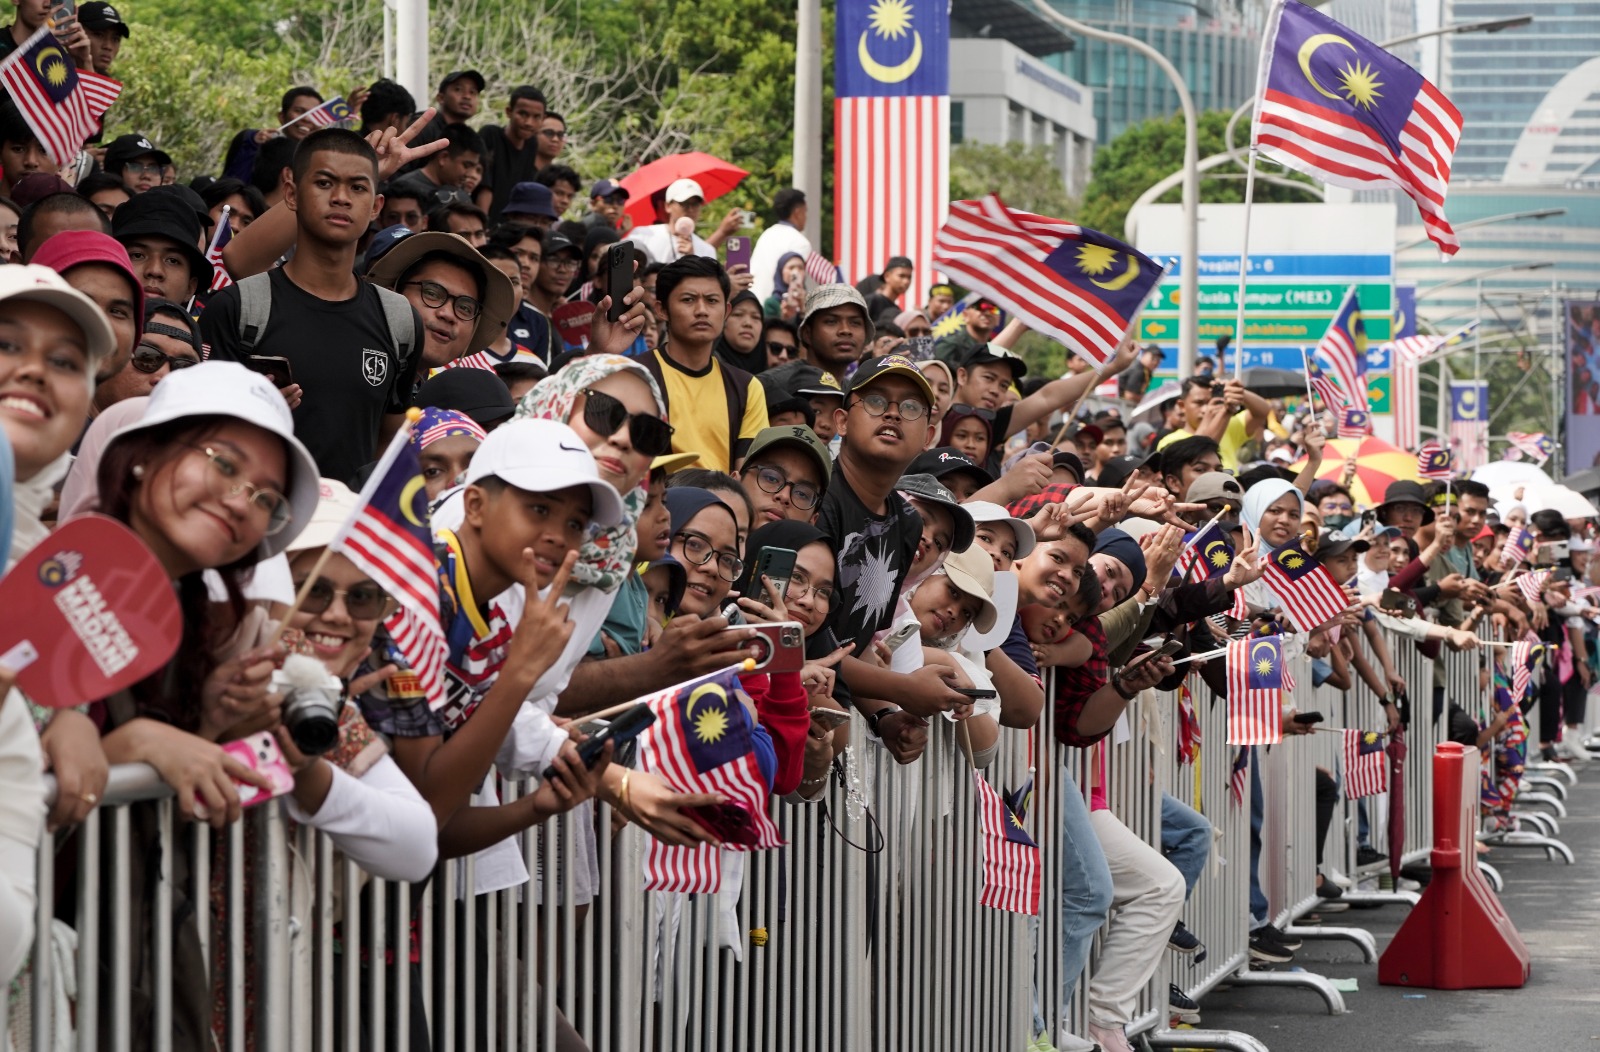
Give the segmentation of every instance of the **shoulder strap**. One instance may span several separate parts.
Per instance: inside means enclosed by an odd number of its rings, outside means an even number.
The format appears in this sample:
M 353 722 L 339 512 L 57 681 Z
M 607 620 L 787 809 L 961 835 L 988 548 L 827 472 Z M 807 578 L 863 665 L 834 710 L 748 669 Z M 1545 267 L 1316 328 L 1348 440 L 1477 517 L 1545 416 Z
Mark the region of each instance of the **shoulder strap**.
M 752 379 L 750 374 L 723 361 L 718 361 L 718 367 L 722 375 L 728 416 L 729 454 L 729 467 L 730 473 L 749 445 L 741 440 L 742 423 L 747 405 L 749 385 Z
M 240 299 L 238 334 L 244 352 L 248 353 L 254 350 L 266 328 L 271 313 L 272 297 L 270 272 L 262 272 L 242 279 L 235 283 L 239 291 Z
M 406 362 L 411 354 L 415 329 L 413 309 L 409 301 L 401 294 L 380 286 L 372 285 L 379 297 L 394 347 L 400 362 Z
M 664 406 L 667 410 L 665 418 L 670 421 L 670 406 L 668 390 L 658 351 L 652 350 L 640 357 L 637 361 L 649 371 L 655 382 Z

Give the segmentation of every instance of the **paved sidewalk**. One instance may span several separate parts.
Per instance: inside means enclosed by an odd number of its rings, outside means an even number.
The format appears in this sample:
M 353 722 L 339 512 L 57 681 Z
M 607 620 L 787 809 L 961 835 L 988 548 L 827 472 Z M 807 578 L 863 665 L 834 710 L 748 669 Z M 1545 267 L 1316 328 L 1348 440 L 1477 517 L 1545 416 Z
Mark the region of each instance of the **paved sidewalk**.
M 1293 964 L 1332 978 L 1355 977 L 1360 992 L 1344 994 L 1349 1014 L 1329 1017 L 1319 996 L 1309 991 L 1278 988 L 1234 988 L 1214 992 L 1202 1002 L 1203 1027 L 1245 1031 L 1276 1052 L 1380 1052 L 1391 1050 L 1447 1048 L 1455 1052 L 1531 1052 L 1538 1050 L 1600 1049 L 1600 761 L 1592 761 L 1567 800 L 1569 818 L 1560 820 L 1562 839 L 1574 851 L 1576 865 L 1547 861 L 1543 851 L 1498 848 L 1486 859 L 1498 869 L 1507 884 L 1501 899 L 1529 949 L 1533 969 L 1528 985 L 1520 990 L 1454 992 L 1378 986 L 1376 964 L 1363 964 L 1353 943 L 1307 939 Z M 1329 914 L 1328 924 L 1366 928 L 1376 936 L 1380 954 L 1405 917 L 1403 906 Z

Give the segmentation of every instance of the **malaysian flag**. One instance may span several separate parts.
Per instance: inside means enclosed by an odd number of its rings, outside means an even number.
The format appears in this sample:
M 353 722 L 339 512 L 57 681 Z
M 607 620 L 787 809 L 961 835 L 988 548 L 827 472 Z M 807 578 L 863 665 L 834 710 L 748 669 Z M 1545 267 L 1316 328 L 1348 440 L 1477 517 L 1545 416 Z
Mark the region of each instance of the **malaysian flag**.
M 448 646 L 441 624 L 437 567 L 418 445 L 410 441 L 411 421 L 396 433 L 360 493 L 354 513 L 328 544 L 329 550 L 342 553 L 397 601 L 395 610 L 384 623 L 390 637 L 411 666 L 433 710 L 446 704 L 443 675 Z
M 1309 632 L 1343 613 L 1350 604 L 1344 592 L 1324 567 L 1295 542 L 1276 549 L 1267 559 L 1264 579 L 1290 619 L 1299 630 Z
M 72 60 L 58 42 L 48 26 L 43 26 L 0 63 L 0 84 L 11 98 L 45 150 L 58 165 L 66 165 L 81 152 L 85 140 L 100 127 L 100 118 L 122 90 L 119 82 L 88 71 L 79 74 Z
M 1027 803 L 1032 790 L 1032 775 L 1028 777 L 1019 789 L 1003 797 L 974 769 L 973 776 L 983 842 L 983 886 L 979 901 L 988 907 L 1029 915 L 1038 915 L 1041 901 L 1041 866 L 1039 849 L 1024 827 Z
M 1460 113 L 1435 86 L 1398 58 L 1324 14 L 1293 0 L 1278 0 L 1264 37 L 1252 145 L 1273 159 L 1332 184 L 1355 189 L 1389 185 L 1405 191 L 1416 204 L 1428 235 L 1446 256 L 1459 251 L 1459 242 L 1443 213 L 1453 154 L 1463 125 Z
M 1539 466 L 1548 460 L 1555 450 L 1555 441 L 1545 433 L 1529 433 L 1513 431 L 1507 433 L 1506 437 L 1512 448 L 1534 460 Z
M 1227 721 L 1227 745 L 1275 744 L 1281 740 L 1282 726 L 1281 698 L 1283 689 L 1294 687 L 1283 657 L 1281 636 L 1249 638 L 1228 643 L 1226 647 Z
M 1437 480 L 1450 478 L 1453 470 L 1453 455 L 1451 451 L 1436 441 L 1430 440 L 1419 447 L 1417 455 L 1417 473 L 1422 479 Z
M 1201 530 L 1185 535 L 1182 549 L 1177 560 L 1174 572 L 1181 580 L 1187 581 L 1192 570 L 1198 567 L 1201 571 L 1197 579 L 1203 581 L 1226 573 L 1232 564 L 1234 553 L 1221 529 L 1215 522 Z
M 1037 332 L 1052 337 L 1100 367 L 1111 359 L 1165 268 L 1113 237 L 1066 222 L 1008 208 L 992 193 L 981 200 L 955 202 L 936 242 L 934 262 L 957 280 L 986 294 Z
M 1519 703 L 1528 698 L 1532 684 L 1532 670 L 1536 655 L 1534 644 L 1526 640 L 1520 640 L 1513 643 L 1511 656 L 1512 670 L 1512 698 Z
M 949 5 L 928 0 L 845 0 L 836 9 L 834 136 L 835 259 L 846 275 L 878 274 L 891 256 L 909 257 L 918 280 L 926 284 L 934 279 L 933 241 L 948 206 L 949 158 Z
M 1488 381 L 1450 381 L 1450 412 L 1448 438 L 1451 446 L 1457 453 L 1461 469 L 1469 472 L 1487 462 L 1487 443 L 1489 408 Z
M 750 845 L 731 842 L 687 848 L 664 844 L 651 837 L 644 857 L 645 888 L 698 894 L 718 891 L 721 882 L 720 849 L 743 850 L 750 846 L 770 848 L 782 845 L 781 835 L 767 814 L 768 787 L 761 775 L 754 752 L 753 726 L 741 700 L 743 693 L 738 680 L 739 665 L 665 689 L 646 699 L 657 719 L 639 738 L 640 766 L 661 776 L 673 790 L 683 793 L 717 793 L 726 798 L 724 822 L 737 821 L 750 833 Z
M 824 256 L 814 250 L 805 258 L 805 272 L 810 281 L 815 285 L 846 283 L 843 270 Z
M 1351 400 L 1311 356 L 1306 349 L 1302 348 L 1303 361 L 1309 385 L 1324 402 L 1324 408 L 1330 411 L 1339 412 L 1345 407 L 1351 404 Z
M 1347 799 L 1357 799 L 1388 792 L 1386 756 L 1380 734 L 1347 729 L 1342 732 L 1342 746 L 1345 780 L 1345 792 Z
M 229 218 L 231 214 L 231 206 L 224 204 L 216 224 L 216 228 L 205 253 L 206 259 L 213 265 L 213 275 L 209 291 L 214 292 L 232 285 L 234 281 L 226 270 L 222 256 L 223 250 L 232 239 L 232 233 Z
M 1177 729 L 1176 755 L 1181 765 L 1192 765 L 1198 756 L 1202 742 L 1202 728 L 1194 707 L 1193 696 L 1185 679 L 1179 686 L 1177 698 L 1177 712 L 1178 716 Z
M 319 128 L 332 126 L 353 119 L 353 113 L 343 97 L 337 97 L 321 104 L 313 109 L 309 110 L 278 128 L 280 133 L 292 124 L 302 121 Z
M 1338 437 L 1358 439 L 1367 437 L 1373 434 L 1371 415 L 1367 410 L 1354 408 L 1346 408 L 1340 413 L 1337 431 Z
M 1516 583 L 1521 593 L 1530 605 L 1537 604 L 1542 601 L 1542 593 L 1545 582 L 1552 574 L 1551 569 L 1532 571 L 1516 578 Z
M 1370 407 L 1366 392 L 1366 364 L 1367 346 L 1364 327 L 1357 302 L 1355 286 L 1350 286 L 1339 310 L 1316 348 L 1315 359 L 1325 363 L 1337 385 L 1346 395 L 1343 406 L 1365 410 Z
M 1500 553 L 1500 564 L 1502 569 L 1509 570 L 1521 565 L 1531 554 L 1535 546 L 1534 533 L 1521 526 L 1512 526 Z
M 499 358 L 485 350 L 457 358 L 445 363 L 439 370 L 458 368 L 470 368 L 494 372 L 496 365 L 507 364 L 506 360 Z
M 1394 294 L 1393 342 L 1387 346 L 1393 375 L 1392 397 L 1395 421 L 1395 444 L 1402 449 L 1414 449 L 1421 440 L 1420 423 L 1420 379 L 1419 360 L 1432 351 L 1436 338 L 1417 336 L 1416 311 L 1416 285 L 1396 284 Z
M 1249 778 L 1249 766 L 1250 746 L 1240 745 L 1231 766 L 1228 790 L 1233 806 L 1238 809 L 1244 806 L 1245 794 Z

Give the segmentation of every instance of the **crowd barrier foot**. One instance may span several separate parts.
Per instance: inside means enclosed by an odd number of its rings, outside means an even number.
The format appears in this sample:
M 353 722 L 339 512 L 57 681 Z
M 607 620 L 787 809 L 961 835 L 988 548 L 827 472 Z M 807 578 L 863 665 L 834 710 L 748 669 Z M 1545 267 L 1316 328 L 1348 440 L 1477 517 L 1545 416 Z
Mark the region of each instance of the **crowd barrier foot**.
M 1354 905 L 1372 905 L 1376 906 L 1395 905 L 1415 906 L 1421 896 L 1416 892 L 1398 889 L 1393 891 L 1364 890 L 1346 890 L 1338 900 Z
M 1291 924 L 1284 929 L 1287 935 L 1304 939 L 1333 940 L 1338 939 L 1353 942 L 1362 950 L 1364 963 L 1375 963 L 1378 958 L 1375 940 L 1371 933 L 1359 928 L 1323 925 L 1307 926 L 1299 926 Z
M 1308 988 L 1319 994 L 1325 1002 L 1330 1015 L 1342 1015 L 1348 1012 L 1341 994 L 1326 977 L 1308 971 L 1290 972 L 1257 971 L 1242 969 L 1229 978 L 1228 982 L 1233 985 L 1292 986 Z
M 1553 794 L 1523 789 L 1517 796 L 1517 802 L 1527 804 L 1541 804 L 1549 807 L 1558 818 L 1567 818 L 1567 812 L 1563 802 Z
M 1568 865 L 1575 864 L 1575 858 L 1571 850 L 1562 842 L 1554 838 L 1527 831 L 1517 831 L 1492 834 L 1482 841 L 1493 847 L 1512 848 L 1539 848 L 1545 851 L 1548 860 L 1555 861 L 1559 856 Z
M 1550 837 L 1560 837 L 1560 826 L 1554 817 L 1541 812 L 1513 810 L 1510 815 L 1521 824 L 1532 826 L 1534 832 Z
M 1576 787 L 1579 781 L 1577 774 L 1569 765 L 1557 763 L 1535 762 L 1526 765 L 1525 772 L 1533 772 L 1545 775 L 1558 775 L 1568 782 L 1569 786 Z
M 1542 792 L 1551 792 L 1563 802 L 1567 799 L 1569 788 L 1565 781 L 1548 775 L 1541 775 L 1529 776 L 1525 774 L 1522 783 L 1524 790 L 1531 789 Z
M 1241 1032 L 1195 1028 L 1178 1030 L 1163 1029 L 1142 1036 L 1141 1041 L 1146 1047 L 1165 1049 L 1227 1050 L 1231 1052 L 1268 1052 L 1267 1046 L 1252 1036 Z
M 1488 863 L 1480 861 L 1477 867 L 1497 894 L 1504 891 L 1504 882 L 1503 878 L 1497 869 Z

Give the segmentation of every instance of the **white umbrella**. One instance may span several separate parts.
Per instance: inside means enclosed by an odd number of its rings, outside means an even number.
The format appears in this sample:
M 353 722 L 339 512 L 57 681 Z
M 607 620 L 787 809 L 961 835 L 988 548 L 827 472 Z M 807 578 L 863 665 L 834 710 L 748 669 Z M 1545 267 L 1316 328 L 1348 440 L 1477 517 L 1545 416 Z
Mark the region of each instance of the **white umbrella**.
M 1580 519 L 1600 516 L 1600 508 L 1577 491 L 1561 484 L 1552 484 L 1548 486 L 1530 487 L 1523 497 L 1530 514 L 1543 510 L 1556 510 L 1566 519 Z
M 1167 382 L 1147 394 L 1131 412 L 1127 414 L 1126 419 L 1130 424 L 1139 421 L 1143 416 L 1156 414 L 1166 401 L 1181 396 L 1182 384 L 1175 382 Z
M 1516 490 L 1527 487 L 1550 486 L 1555 484 L 1548 474 L 1530 461 L 1492 461 L 1475 469 L 1469 477 L 1488 486 L 1494 500 L 1516 499 Z

